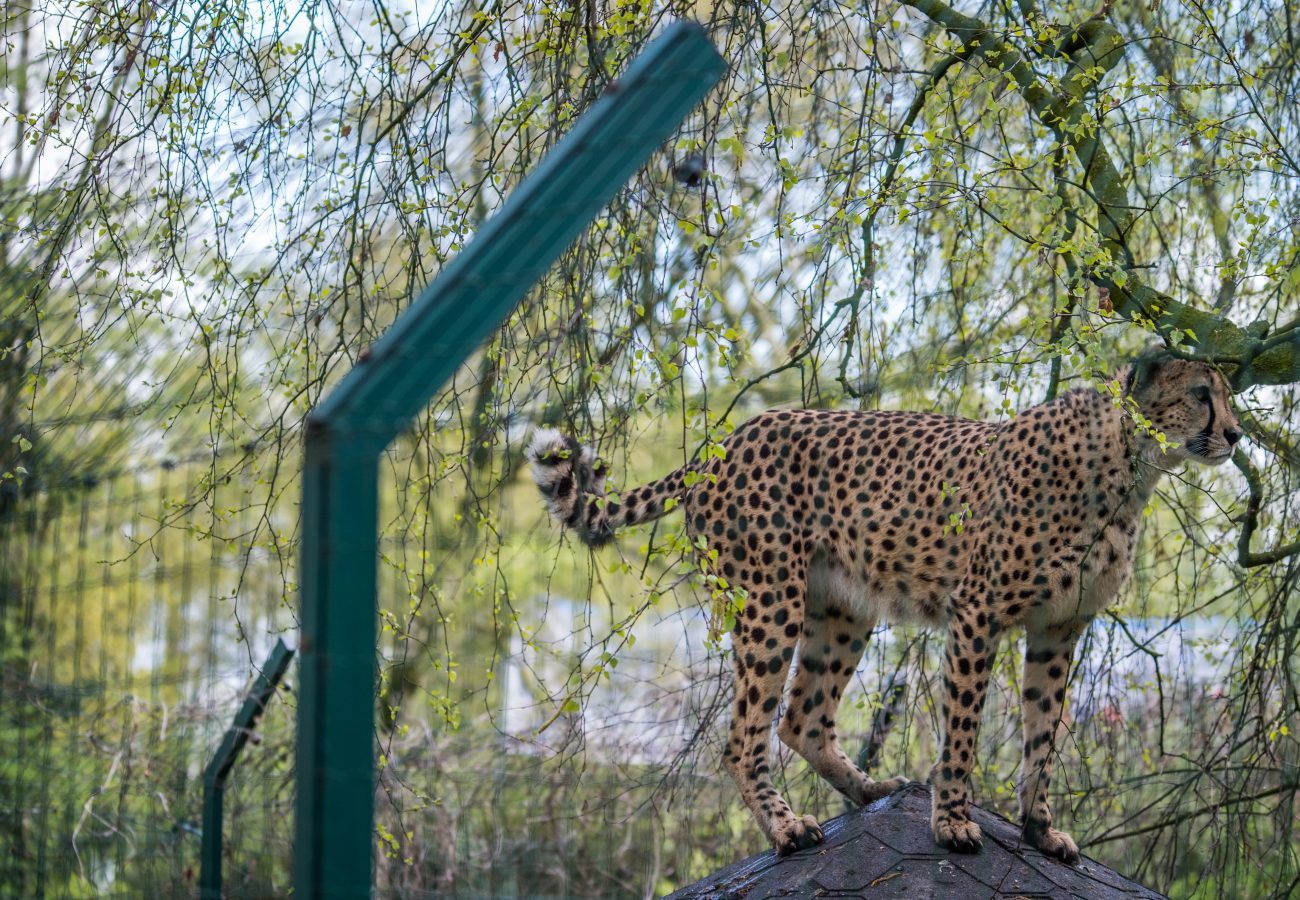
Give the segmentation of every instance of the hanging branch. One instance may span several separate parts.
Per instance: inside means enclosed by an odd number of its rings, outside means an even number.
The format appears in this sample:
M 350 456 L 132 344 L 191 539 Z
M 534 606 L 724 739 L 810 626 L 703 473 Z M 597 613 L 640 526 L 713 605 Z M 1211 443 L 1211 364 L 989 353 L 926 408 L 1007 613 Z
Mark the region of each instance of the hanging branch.
M 1242 526 L 1238 541 L 1238 563 L 1244 568 L 1249 568 L 1274 564 L 1283 559 L 1300 553 L 1300 541 L 1295 541 L 1264 552 L 1253 552 L 1250 548 L 1251 540 L 1257 527 L 1259 514 L 1263 501 L 1263 488 L 1259 474 L 1244 451 L 1239 448 L 1234 451 L 1232 458 L 1233 463 L 1246 479 L 1249 493 L 1246 510 L 1242 518 Z
M 837 378 L 847 396 L 856 399 L 864 395 L 850 383 L 847 372 L 851 355 L 850 348 L 858 333 L 859 311 L 862 298 L 874 283 L 876 266 L 873 244 L 876 218 L 885 205 L 897 181 L 903 154 L 913 126 L 930 96 L 957 62 L 968 62 L 974 50 L 963 47 L 933 65 L 924 79 L 897 129 L 885 172 L 875 193 L 875 199 L 863 219 L 861 230 L 861 241 L 865 262 L 862 274 L 846 302 L 849 310 L 849 318 L 842 341 L 845 350 L 840 362 Z
M 1134 274 L 1135 262 L 1126 241 L 1135 218 L 1124 181 L 1110 156 L 1095 121 L 1090 120 L 1083 98 L 1123 57 L 1125 40 L 1099 13 L 1068 33 L 1057 46 L 1072 62 L 1058 88 L 1050 88 L 1038 76 L 1018 48 L 979 19 L 959 13 L 940 0 L 914 0 L 908 4 L 944 28 L 978 59 L 1008 77 L 1028 106 L 1061 143 L 1073 148 L 1082 168 L 1082 188 L 1096 206 L 1099 234 L 1113 264 L 1090 271 L 1092 282 L 1109 290 L 1116 314 L 1129 320 L 1148 323 L 1163 335 L 1181 331 L 1202 358 L 1228 369 L 1234 388 L 1300 383 L 1300 329 L 1294 321 L 1266 340 L 1262 329 L 1242 329 L 1224 316 L 1191 307 L 1147 285 Z

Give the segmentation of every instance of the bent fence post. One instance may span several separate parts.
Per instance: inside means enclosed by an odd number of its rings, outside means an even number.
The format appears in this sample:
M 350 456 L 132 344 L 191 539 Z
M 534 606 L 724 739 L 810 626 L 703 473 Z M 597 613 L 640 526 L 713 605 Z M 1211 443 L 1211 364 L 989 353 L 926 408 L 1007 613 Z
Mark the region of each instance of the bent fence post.
M 378 455 L 494 328 L 504 320 L 528 290 L 719 79 L 727 67 L 698 25 L 682 22 L 667 28 L 607 89 L 460 254 L 453 259 L 308 418 L 305 443 L 301 588 L 302 658 L 298 743 L 295 895 L 302 898 L 370 896 L 373 822 L 378 468 Z
M 225 782 L 238 756 L 292 660 L 295 652 L 278 639 L 272 652 L 205 772 L 201 847 L 200 896 L 205 900 L 220 900 L 222 893 L 223 802 Z

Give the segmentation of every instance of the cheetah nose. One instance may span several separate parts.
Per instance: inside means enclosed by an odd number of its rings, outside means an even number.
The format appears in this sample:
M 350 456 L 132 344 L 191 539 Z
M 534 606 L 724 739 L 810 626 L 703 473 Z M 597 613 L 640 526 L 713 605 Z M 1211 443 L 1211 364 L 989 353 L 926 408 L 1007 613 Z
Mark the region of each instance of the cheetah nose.
M 1230 445 L 1235 445 L 1240 440 L 1243 435 L 1242 431 L 1236 428 L 1229 428 L 1224 431 L 1224 437 Z

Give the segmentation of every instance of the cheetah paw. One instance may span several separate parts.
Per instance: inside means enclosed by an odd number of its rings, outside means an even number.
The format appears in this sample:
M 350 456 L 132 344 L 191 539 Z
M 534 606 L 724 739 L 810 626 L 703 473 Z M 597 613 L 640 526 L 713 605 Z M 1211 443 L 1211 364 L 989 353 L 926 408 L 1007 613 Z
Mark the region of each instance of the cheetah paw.
M 867 781 L 862 790 L 862 797 L 858 804 L 866 805 L 889 795 L 911 783 L 910 779 L 900 776 L 881 781 Z
M 1036 831 L 1029 828 L 1025 830 L 1026 838 L 1044 855 L 1058 859 L 1070 865 L 1075 865 L 1081 860 L 1077 845 L 1069 835 L 1050 827 Z
M 950 849 L 962 853 L 975 853 L 982 849 L 982 834 L 978 825 L 967 819 L 945 818 L 935 820 L 932 825 L 934 837 L 937 843 Z
M 824 834 L 815 818 L 809 814 L 797 819 L 785 829 L 773 835 L 773 844 L 779 856 L 784 857 L 800 850 L 809 848 L 824 841 Z

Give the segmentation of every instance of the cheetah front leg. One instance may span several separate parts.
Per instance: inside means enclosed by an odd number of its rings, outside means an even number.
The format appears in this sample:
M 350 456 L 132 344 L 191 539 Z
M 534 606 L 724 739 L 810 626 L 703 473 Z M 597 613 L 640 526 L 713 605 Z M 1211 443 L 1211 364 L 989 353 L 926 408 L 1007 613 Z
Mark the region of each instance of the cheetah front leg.
M 1073 622 L 1063 625 L 1028 631 L 1024 671 L 1023 714 L 1024 754 L 1019 787 L 1019 804 L 1025 840 L 1043 853 L 1071 864 L 1079 862 L 1079 850 L 1069 835 L 1051 827 L 1052 819 L 1048 798 L 1052 762 L 1056 752 L 1056 735 L 1061 721 L 1073 651 L 1086 623 Z
M 936 842 L 959 852 L 974 853 L 982 847 L 981 830 L 969 817 L 967 780 L 973 769 L 984 699 L 996 651 L 994 629 L 986 613 L 972 606 L 963 607 L 956 598 L 945 651 L 942 705 L 944 740 L 941 755 L 931 771 L 932 797 L 932 829 Z M 983 591 L 964 595 L 982 597 Z

